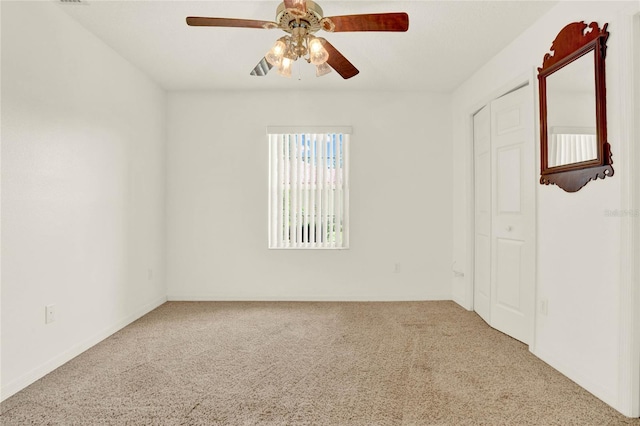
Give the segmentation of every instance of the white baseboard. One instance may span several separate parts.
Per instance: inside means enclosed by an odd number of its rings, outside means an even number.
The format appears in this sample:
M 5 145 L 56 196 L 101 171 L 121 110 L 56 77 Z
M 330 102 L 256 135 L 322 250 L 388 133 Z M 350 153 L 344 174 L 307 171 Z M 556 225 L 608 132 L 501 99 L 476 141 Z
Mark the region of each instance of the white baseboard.
M 82 341 L 49 360 L 36 367 L 28 372 L 2 387 L 0 391 L 0 401 L 3 401 L 69 361 L 108 337 L 166 302 L 167 298 L 164 296 L 142 306 L 134 312 L 111 326 Z
M 392 298 L 386 297 L 374 297 L 366 295 L 342 295 L 338 296 L 316 295 L 289 295 L 285 296 L 273 295 L 253 295 L 211 294 L 207 295 L 197 294 L 170 294 L 166 297 L 168 301 L 241 301 L 257 301 L 274 302 L 278 301 L 289 302 L 388 302 L 434 301 L 451 300 L 451 294 L 441 295 L 419 295 L 411 296 L 404 295 Z

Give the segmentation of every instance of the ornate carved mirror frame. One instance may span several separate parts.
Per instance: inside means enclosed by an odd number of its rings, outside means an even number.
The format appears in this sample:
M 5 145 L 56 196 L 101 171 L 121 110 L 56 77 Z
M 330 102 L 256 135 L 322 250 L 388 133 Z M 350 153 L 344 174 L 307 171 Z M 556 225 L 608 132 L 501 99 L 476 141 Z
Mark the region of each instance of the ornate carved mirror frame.
M 606 43 L 608 35 L 606 23 L 601 30 L 597 23 L 574 22 L 564 27 L 557 35 L 551 46 L 552 53 L 547 53 L 543 60 L 543 66 L 538 69 L 540 112 L 541 166 L 540 184 L 554 184 L 568 192 L 578 191 L 591 180 L 602 179 L 613 174 L 612 162 L 610 146 L 607 140 L 606 89 L 605 80 L 605 67 Z M 589 159 L 550 165 L 549 156 L 550 147 L 548 107 L 547 79 L 553 76 L 558 71 L 580 58 L 588 61 L 590 52 L 592 54 L 595 79 L 595 111 L 595 153 Z

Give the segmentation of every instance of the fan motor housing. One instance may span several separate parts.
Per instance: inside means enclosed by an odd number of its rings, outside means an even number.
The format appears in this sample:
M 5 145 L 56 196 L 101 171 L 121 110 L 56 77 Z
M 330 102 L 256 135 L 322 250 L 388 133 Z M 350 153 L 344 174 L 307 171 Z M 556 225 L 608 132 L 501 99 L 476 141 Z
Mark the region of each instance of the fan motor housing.
M 306 13 L 296 13 L 296 10 L 288 9 L 285 6 L 284 2 L 279 5 L 276 11 L 276 16 L 275 21 L 281 29 L 288 33 L 292 33 L 294 29 L 302 26 L 305 27 L 308 34 L 313 34 L 322 28 L 321 20 L 323 19 L 323 12 L 320 6 L 313 1 L 307 0 L 306 3 Z

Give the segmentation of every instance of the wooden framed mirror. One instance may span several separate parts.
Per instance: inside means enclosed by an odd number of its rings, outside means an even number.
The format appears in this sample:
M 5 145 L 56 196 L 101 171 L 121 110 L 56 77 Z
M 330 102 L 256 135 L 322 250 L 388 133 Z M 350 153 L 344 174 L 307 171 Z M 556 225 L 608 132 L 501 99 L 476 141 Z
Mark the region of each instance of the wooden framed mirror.
M 552 53 L 547 53 L 544 58 L 542 67 L 538 68 L 540 112 L 541 166 L 540 184 L 554 184 L 568 192 L 578 191 L 591 180 L 602 179 L 613 174 L 611 150 L 607 138 L 606 94 L 605 73 L 606 42 L 608 37 L 607 24 L 600 29 L 597 23 L 574 22 L 564 27 L 557 35 L 551 46 Z

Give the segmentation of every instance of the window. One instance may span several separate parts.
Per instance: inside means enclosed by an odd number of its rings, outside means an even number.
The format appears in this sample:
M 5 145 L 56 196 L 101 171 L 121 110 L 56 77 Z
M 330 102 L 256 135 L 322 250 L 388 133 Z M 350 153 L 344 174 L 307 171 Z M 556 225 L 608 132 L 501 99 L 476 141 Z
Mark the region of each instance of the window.
M 268 128 L 269 142 L 269 248 L 327 249 L 344 249 L 349 247 L 348 225 L 349 221 L 349 151 L 350 129 L 344 128 L 327 130 L 320 129 L 316 132 L 290 131 L 300 129 Z

